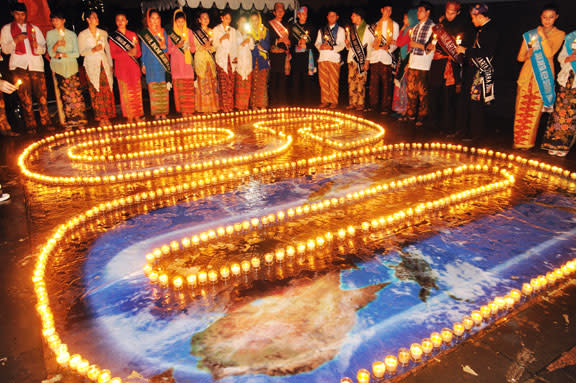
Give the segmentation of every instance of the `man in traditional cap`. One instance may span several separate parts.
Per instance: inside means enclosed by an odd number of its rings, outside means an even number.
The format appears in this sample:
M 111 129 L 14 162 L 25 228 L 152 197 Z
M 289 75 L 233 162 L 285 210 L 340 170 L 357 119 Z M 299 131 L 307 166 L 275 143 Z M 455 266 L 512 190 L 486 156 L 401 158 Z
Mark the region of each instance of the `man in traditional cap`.
M 4 26 L 1 31 L 1 45 L 3 54 L 10 55 L 9 67 L 14 83 L 18 85 L 18 94 L 24 110 L 24 116 L 28 131 L 36 131 L 37 125 L 33 108 L 33 96 L 39 104 L 40 126 L 51 128 L 50 119 L 47 106 L 47 92 L 44 71 L 44 62 L 42 56 L 46 51 L 46 41 L 41 31 L 38 27 L 27 22 L 27 10 L 24 3 L 16 3 L 12 9 L 13 22 Z
M 290 29 L 291 49 L 292 60 L 291 61 L 291 79 L 293 94 L 292 100 L 294 105 L 309 105 L 312 99 L 312 94 L 315 93 L 313 88 L 314 80 L 314 76 L 317 72 L 316 63 L 316 58 L 314 54 L 314 39 L 316 35 L 316 29 L 308 20 L 308 7 L 302 5 L 297 11 L 297 17 Z

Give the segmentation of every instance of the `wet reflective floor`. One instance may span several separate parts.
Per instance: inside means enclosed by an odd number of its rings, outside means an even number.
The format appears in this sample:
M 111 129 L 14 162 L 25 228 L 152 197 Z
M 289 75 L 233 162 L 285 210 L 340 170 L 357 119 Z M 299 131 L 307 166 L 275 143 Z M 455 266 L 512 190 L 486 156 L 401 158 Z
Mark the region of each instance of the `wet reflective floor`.
M 145 211 L 135 211 L 100 224 L 96 230 L 97 236 L 87 236 L 72 243 L 49 271 L 56 318 L 63 318 L 65 340 L 95 354 L 107 350 L 98 348 L 115 340 L 102 338 L 100 323 L 91 323 L 97 310 L 113 307 L 99 296 L 101 286 L 85 275 L 98 276 L 97 268 L 87 269 L 86 258 L 117 254 L 123 246 L 114 249 L 94 240 L 110 230 L 109 244 L 118 243 L 135 231 L 141 233 L 132 243 L 187 227 L 201 219 L 222 219 L 234 215 L 250 217 L 270 204 L 296 204 L 302 199 L 313 201 L 347 192 L 357 185 L 370 185 L 459 164 L 463 158 L 442 156 L 416 155 L 417 156 L 382 157 L 368 163 L 354 163 L 292 175 L 290 183 L 270 176 L 255 183 L 232 185 L 200 195 L 190 195 L 179 200 L 180 211 L 170 210 L 170 203 L 153 206 L 156 213 L 142 216 Z M 18 176 L 14 158 L 30 141 L 26 139 L 2 142 L 2 185 L 14 198 L 1 206 L 3 303 L 2 334 L 6 338 L 0 374 L 7 376 L 3 381 L 39 381 L 58 372 L 49 350 L 43 348 L 40 336 L 40 324 L 34 311 L 35 302 L 30 281 L 35 253 L 55 227 L 88 208 L 116 197 L 188 179 L 171 178 L 117 186 L 72 188 L 40 185 Z M 472 338 L 435 362 L 416 368 L 407 379 L 433 381 L 433 377 L 452 375 L 461 380 L 491 381 L 494 373 L 508 381 L 520 381 L 532 378 L 546 370 L 548 379 L 570 379 L 570 367 L 547 370 L 538 350 L 545 349 L 547 355 L 559 355 L 571 347 L 568 334 L 573 334 L 574 310 L 570 310 L 570 286 L 525 307 L 505 323 Z M 539 205 L 554 205 L 567 211 L 573 210 L 567 201 L 537 200 L 542 196 L 556 194 L 572 198 L 557 185 L 549 185 L 533 173 L 507 193 L 493 197 L 396 231 L 355 243 L 332 258 L 324 257 L 311 266 L 310 259 L 298 269 L 274 271 L 273 275 L 256 277 L 244 288 L 231 285 L 208 306 L 232 313 L 246 294 L 277 289 L 277 282 L 297 280 L 322 281 L 318 286 L 331 286 L 329 270 L 355 270 L 360 265 L 369 265 L 376 254 L 381 256 L 406 249 L 410 244 L 434 239 L 436 235 L 488 217 L 508 217 L 507 212 L 515 206 L 534 201 Z M 408 190 L 384 196 L 316 217 L 305 218 L 252 236 L 243 236 L 223 246 L 216 244 L 202 250 L 199 257 L 187 256 L 191 264 L 173 265 L 188 272 L 198 264 L 219 270 L 223 254 L 231 254 L 230 262 L 242 260 L 241 254 L 263 255 L 283 244 L 287 245 L 314 232 L 336 229 L 352 217 L 375 217 L 406 208 L 406 202 L 430 199 L 446 190 L 434 183 L 421 190 Z M 385 142 L 439 140 L 435 132 L 423 132 L 382 120 L 387 130 Z M 86 171 L 86 169 L 69 169 L 56 149 L 51 156 L 41 158 L 33 165 L 57 173 L 63 171 Z M 312 153 L 323 153 L 323 148 L 313 145 L 300 144 L 278 160 L 285 161 Z M 415 297 L 425 302 L 440 281 L 419 279 Z M 461 190 L 484 180 L 481 175 L 453 179 L 447 190 Z M 161 304 L 161 311 L 179 310 L 179 304 L 152 296 L 140 301 Z M 244 149 L 264 150 L 268 146 L 257 137 L 243 136 Z M 203 354 L 206 367 L 214 355 L 224 351 L 202 350 L 202 337 L 196 337 L 196 353 Z M 397 275 L 405 275 L 415 268 L 400 255 L 395 269 Z M 117 363 L 130 363 L 128 369 L 146 366 L 132 357 Z M 570 157 L 557 164 L 567 169 L 575 169 Z M 502 147 L 502 143 L 496 139 L 481 143 L 494 148 Z M 550 322 L 541 319 L 543 311 L 556 319 Z M 165 371 L 151 368 L 147 377 Z M 349 276 L 349 286 L 362 287 Z M 233 146 L 226 150 L 231 153 L 243 149 Z M 233 215 L 227 211 L 232 206 L 238 206 Z M 120 224 L 130 217 L 128 228 Z M 145 163 L 152 168 L 165 164 Z M 157 243 L 162 244 L 168 239 L 162 236 Z M 348 374 L 348 368 L 342 368 L 339 373 Z M 362 365 L 365 361 L 360 360 L 350 365 Z M 146 249 L 135 252 L 143 257 Z M 315 291 L 313 285 L 302 291 Z M 198 309 L 205 313 L 205 302 Z M 557 358 L 548 356 L 548 363 Z M 357 278 L 364 280 L 370 273 Z M 111 169 L 101 169 L 103 175 Z M 376 347 L 386 347 L 385 341 Z M 64 381 L 74 381 L 73 375 Z M 185 346 L 190 349 L 190 338 Z

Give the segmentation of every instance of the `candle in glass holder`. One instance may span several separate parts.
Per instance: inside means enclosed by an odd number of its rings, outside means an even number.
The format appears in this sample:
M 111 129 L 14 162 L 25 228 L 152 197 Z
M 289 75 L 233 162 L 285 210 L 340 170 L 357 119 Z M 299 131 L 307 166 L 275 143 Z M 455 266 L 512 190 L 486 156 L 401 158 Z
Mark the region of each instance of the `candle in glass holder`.
M 352 379 L 348 377 L 345 377 L 341 379 L 340 382 L 341 383 L 354 383 Z
M 483 318 L 486 319 L 490 318 L 491 314 L 491 310 L 489 306 L 487 305 L 483 305 L 482 307 L 481 305 L 480 311 L 481 313 Z
M 453 332 L 457 337 L 461 337 L 464 334 L 465 330 L 465 329 L 462 323 L 457 322 L 453 324 Z M 449 343 L 448 341 L 447 343 Z
M 442 344 L 442 338 L 441 334 L 437 332 L 434 332 L 430 334 L 430 339 L 432 343 L 435 348 L 439 348 Z
M 400 348 L 398 352 L 398 361 L 403 365 L 405 365 L 409 364 L 411 358 L 410 351 L 406 348 Z
M 529 283 L 523 283 L 522 288 L 522 293 L 527 296 L 531 295 L 533 291 L 533 288 L 531 284 Z
M 65 35 L 65 31 L 63 30 L 59 30 L 59 34 L 62 39 L 63 39 Z
M 413 360 L 417 362 L 418 361 L 421 359 L 423 353 L 422 346 L 418 343 L 413 343 L 410 347 L 410 353 Z
M 386 371 L 386 366 L 384 362 L 380 361 L 375 361 L 372 365 L 372 371 L 373 375 L 377 378 L 379 378 L 383 377 Z
M 442 339 L 446 344 L 450 344 L 452 341 L 453 337 L 453 333 L 451 329 L 447 328 L 443 328 L 441 332 L 441 335 Z
M 463 318 L 462 323 L 466 331 L 470 331 L 473 327 L 474 325 L 474 321 L 471 317 L 467 316 Z
M 457 35 L 456 39 L 456 43 L 459 47 L 462 43 L 462 37 L 459 35 Z
M 474 322 L 475 325 L 477 326 L 481 325 L 483 318 L 483 317 L 481 312 L 476 310 L 472 312 L 471 317 Z
M 357 373 L 357 382 L 360 383 L 369 383 L 370 381 L 370 373 L 368 370 L 364 369 L 360 369 Z
M 398 360 L 396 356 L 392 355 L 388 355 L 387 357 L 386 355 L 384 362 L 386 366 L 386 371 L 392 374 L 396 371 L 398 363 Z
M 432 342 L 429 338 L 424 338 L 421 343 L 422 349 L 422 351 L 426 354 L 430 354 L 433 350 L 434 346 Z

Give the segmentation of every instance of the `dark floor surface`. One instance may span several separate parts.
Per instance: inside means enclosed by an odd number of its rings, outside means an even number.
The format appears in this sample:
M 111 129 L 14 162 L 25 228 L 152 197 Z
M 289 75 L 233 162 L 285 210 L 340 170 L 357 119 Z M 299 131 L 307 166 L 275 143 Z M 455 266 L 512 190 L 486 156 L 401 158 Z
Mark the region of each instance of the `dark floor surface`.
M 450 383 L 463 382 L 541 382 L 576 383 L 576 280 L 573 279 L 515 311 L 510 317 L 471 338 L 447 354 L 441 355 L 402 379 L 406 382 Z M 19 152 L 37 137 L 25 136 L 0 140 L 0 182 L 5 190 L 12 195 L 11 200 L 0 205 L 0 308 L 0 383 L 30 383 L 52 378 L 55 372 L 53 359 L 43 348 L 40 331 L 40 323 L 34 308 L 35 300 L 31 280 L 35 252 L 43 242 L 54 223 L 40 211 L 36 211 L 27 197 L 24 179 L 19 174 L 16 163 Z M 382 123 L 387 129 L 386 142 L 413 141 L 438 141 L 459 143 L 458 139 L 449 139 L 430 124 L 420 129 L 371 112 L 365 117 Z M 512 132 L 511 116 L 503 117 L 495 113 L 490 119 L 490 131 L 481 139 L 466 144 L 476 146 L 484 146 L 511 152 Z M 574 171 L 576 167 L 576 152 L 563 159 L 549 156 L 541 150 L 536 149 L 524 154 Z M 95 203 L 106 200 L 106 196 L 94 197 Z M 64 377 L 61 381 L 82 381 L 72 377 Z

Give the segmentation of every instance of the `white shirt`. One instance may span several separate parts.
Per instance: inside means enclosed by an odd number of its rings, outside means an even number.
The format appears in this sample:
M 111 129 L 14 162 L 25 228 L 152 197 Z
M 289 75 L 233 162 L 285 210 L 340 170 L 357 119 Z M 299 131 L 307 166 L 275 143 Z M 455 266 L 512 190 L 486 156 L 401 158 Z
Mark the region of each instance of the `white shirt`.
M 80 55 L 84 56 L 84 66 L 89 80 L 96 90 L 99 92 L 101 67 L 103 67 L 107 77 L 108 83 L 111 89 L 113 84 L 112 69 L 112 59 L 110 53 L 110 48 L 108 42 L 108 35 L 106 31 L 97 28 L 97 33 L 98 39 L 94 36 L 92 34 L 88 28 L 79 33 L 78 38 L 78 43 Z M 91 50 L 100 43 L 101 43 L 104 49 L 94 52 Z
M 372 51 L 372 47 L 374 40 L 374 36 L 370 32 L 367 25 L 363 36 L 361 44 L 366 47 L 366 61 L 368 61 Z M 348 50 L 347 63 L 355 62 L 354 59 L 355 53 L 350 41 L 350 48 Z M 358 25 L 354 27 L 358 30 Z M 350 40 L 350 36 L 348 36 Z M 349 32 L 352 33 L 352 31 Z
M 390 54 L 397 49 L 396 45 L 392 44 L 387 52 L 384 48 L 378 49 L 372 49 L 371 54 L 369 57 L 370 64 L 381 63 L 385 65 L 392 65 L 392 58 Z M 387 27 L 388 21 L 381 23 L 382 24 L 379 31 L 377 29 L 377 33 L 385 38 L 388 38 L 387 33 Z M 399 35 L 399 26 L 397 22 L 393 22 L 392 35 L 391 39 L 395 41 Z M 372 35 L 372 34 L 368 29 L 368 33 Z M 374 41 L 374 35 L 373 38 Z
M 320 47 L 324 42 L 323 33 L 323 27 L 318 31 L 317 38 L 315 44 L 316 48 L 320 51 L 318 62 L 327 62 L 340 63 L 340 52 L 346 47 L 345 40 L 345 31 L 343 27 L 338 27 L 337 37 L 336 40 L 336 44 L 333 48 L 333 50 L 321 50 Z M 331 29 L 333 26 L 330 26 Z
M 252 51 L 255 46 L 254 39 L 244 34 L 239 31 L 238 30 L 236 34 L 238 39 L 237 41 L 238 49 L 238 61 L 236 67 L 236 71 L 240 76 L 242 80 L 247 80 L 249 76 L 253 69 L 252 55 Z M 247 38 L 249 38 L 249 42 L 243 46 L 240 44 Z
M 227 73 L 228 73 L 228 56 L 230 60 L 233 71 L 236 65 L 231 62 L 238 57 L 238 34 L 236 30 L 230 26 L 225 28 L 221 23 L 212 30 L 213 35 L 212 36 L 213 44 L 216 51 L 215 54 L 215 60 L 217 65 Z M 230 38 L 220 41 L 220 38 L 225 34 L 227 30 L 230 35 Z
M 431 66 L 432 61 L 434 56 L 434 49 L 430 52 L 422 55 L 410 54 L 408 66 L 409 68 L 418 70 L 429 71 Z M 424 38 L 428 42 L 433 33 L 431 27 Z M 422 24 L 426 21 L 418 23 Z
M 36 26 L 32 25 L 35 34 L 35 38 L 38 46 L 35 52 L 37 55 L 32 54 L 32 48 L 29 39 L 24 39 L 24 44 L 26 52 L 25 54 L 16 54 L 15 52 L 16 44 L 13 39 L 11 31 L 11 24 L 6 24 L 1 31 L 1 42 L 2 52 L 7 55 L 11 55 L 9 63 L 9 69 L 12 70 L 19 68 L 31 71 L 40 72 L 44 72 L 44 62 L 42 56 L 46 51 L 46 41 L 40 29 Z M 22 32 L 26 32 L 26 24 L 20 25 L 19 23 L 18 26 Z
M 572 84 L 568 84 L 568 81 L 570 73 L 573 69 L 572 62 L 565 62 L 565 59 L 569 56 L 565 44 L 565 42 L 561 51 L 558 56 L 558 60 L 560 64 L 561 68 L 560 72 L 558 73 L 557 80 L 558 83 L 565 88 L 569 88 L 576 89 L 576 74 Z M 576 42 L 572 42 L 572 49 L 576 51 Z

